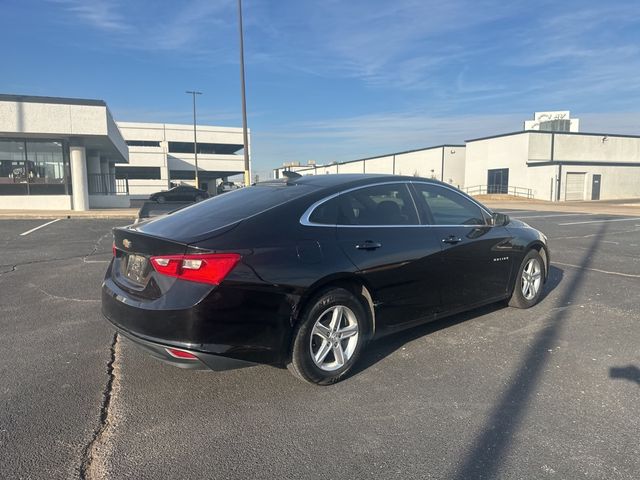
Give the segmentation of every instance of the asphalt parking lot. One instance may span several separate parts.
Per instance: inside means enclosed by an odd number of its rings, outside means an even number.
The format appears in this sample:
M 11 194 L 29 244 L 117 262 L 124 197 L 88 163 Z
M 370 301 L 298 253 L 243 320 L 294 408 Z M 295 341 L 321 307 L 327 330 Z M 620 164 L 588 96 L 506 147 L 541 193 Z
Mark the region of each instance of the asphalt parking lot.
M 353 376 L 338 385 L 320 388 L 304 384 L 285 371 L 262 366 L 220 373 L 181 370 L 158 362 L 114 334 L 100 315 L 100 283 L 111 254 L 111 227 L 129 222 L 110 219 L 63 219 L 22 236 L 47 220 L 0 220 L 0 478 L 286 478 L 581 479 L 640 479 L 640 217 L 531 211 L 509 212 L 547 233 L 552 251 L 552 270 L 543 301 L 530 310 L 516 310 L 497 305 L 410 330 L 372 344 Z

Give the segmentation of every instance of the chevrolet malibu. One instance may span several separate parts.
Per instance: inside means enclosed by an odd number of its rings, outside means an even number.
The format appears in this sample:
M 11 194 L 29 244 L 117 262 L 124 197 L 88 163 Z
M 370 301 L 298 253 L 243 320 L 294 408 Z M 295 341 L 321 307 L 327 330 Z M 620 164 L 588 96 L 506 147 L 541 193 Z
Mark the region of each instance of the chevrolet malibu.
M 180 367 L 223 370 L 258 364 L 287 367 L 302 380 L 319 385 L 332 384 L 346 377 L 371 339 L 487 304 L 505 301 L 516 308 L 529 308 L 539 301 L 549 270 L 549 253 L 545 235 L 524 223 L 492 211 L 456 189 L 435 180 L 389 175 L 350 175 L 300 176 L 289 173 L 285 179 L 260 183 L 219 196 L 138 225 L 114 229 L 114 252 L 102 288 L 102 312 L 118 331 L 156 357 Z

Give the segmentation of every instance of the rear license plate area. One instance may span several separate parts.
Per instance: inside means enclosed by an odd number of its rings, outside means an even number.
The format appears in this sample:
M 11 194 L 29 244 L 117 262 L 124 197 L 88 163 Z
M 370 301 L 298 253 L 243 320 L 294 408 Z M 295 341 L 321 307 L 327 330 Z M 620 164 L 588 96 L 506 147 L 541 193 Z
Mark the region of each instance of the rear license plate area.
M 129 254 L 126 259 L 125 277 L 129 280 L 135 283 L 142 285 L 146 276 L 147 265 L 147 261 L 146 257 L 141 255 Z

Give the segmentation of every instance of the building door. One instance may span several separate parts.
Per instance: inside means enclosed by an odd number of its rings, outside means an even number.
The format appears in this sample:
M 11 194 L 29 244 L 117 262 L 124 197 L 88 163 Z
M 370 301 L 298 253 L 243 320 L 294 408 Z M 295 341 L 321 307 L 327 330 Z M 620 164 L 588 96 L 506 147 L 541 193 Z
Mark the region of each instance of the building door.
M 600 198 L 601 176 L 600 174 L 594 174 L 592 180 L 592 191 L 591 200 L 599 200 Z
M 488 170 L 487 193 L 502 194 L 508 194 L 508 183 L 509 171 L 508 167 L 503 169 L 492 169 Z
M 586 175 L 585 173 L 566 173 L 565 199 L 566 201 L 584 200 L 584 191 Z

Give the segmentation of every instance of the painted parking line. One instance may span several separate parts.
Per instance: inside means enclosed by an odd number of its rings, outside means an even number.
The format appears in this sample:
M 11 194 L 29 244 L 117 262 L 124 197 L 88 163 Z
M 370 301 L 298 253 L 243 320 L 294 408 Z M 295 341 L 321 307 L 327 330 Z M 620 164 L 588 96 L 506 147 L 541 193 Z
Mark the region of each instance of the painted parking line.
M 45 227 L 61 220 L 60 218 L 53 220 L 41 225 L 29 230 L 24 232 L 20 234 L 20 236 L 24 236 L 29 234 L 35 231 Z
M 631 274 L 619 272 L 609 271 L 593 268 L 585 267 L 578 265 L 553 261 L 552 264 L 566 266 L 576 268 L 578 269 L 591 271 L 605 274 L 625 277 L 632 278 L 640 278 L 640 275 L 636 274 Z
M 585 221 L 577 222 L 561 223 L 557 224 L 560 226 L 564 226 L 584 224 L 591 224 L 600 223 L 613 222 L 636 221 L 640 220 L 639 216 L 634 218 L 612 219 L 603 220 Z

